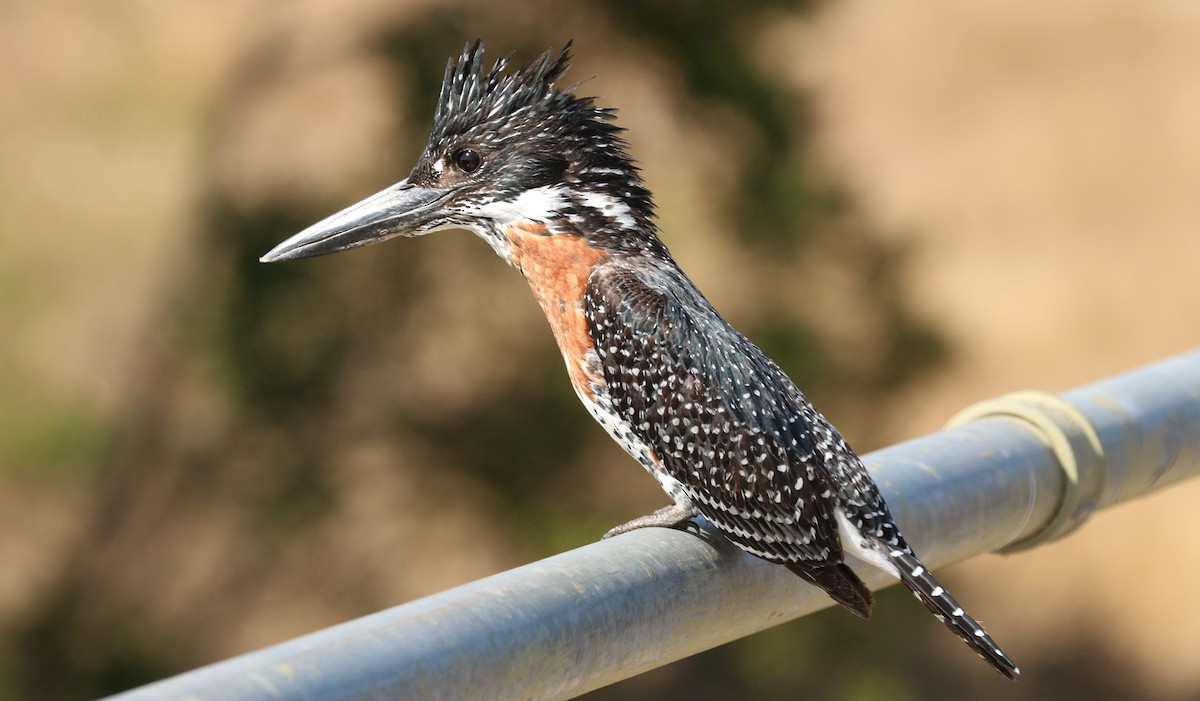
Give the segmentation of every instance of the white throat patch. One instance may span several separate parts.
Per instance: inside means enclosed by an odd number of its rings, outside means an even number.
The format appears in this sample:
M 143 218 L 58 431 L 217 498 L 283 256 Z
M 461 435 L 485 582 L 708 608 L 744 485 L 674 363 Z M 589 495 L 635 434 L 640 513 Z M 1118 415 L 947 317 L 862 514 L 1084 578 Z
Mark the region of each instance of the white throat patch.
M 564 189 L 560 186 L 547 185 L 522 192 L 519 196 L 512 200 L 481 203 L 470 208 L 467 213 L 472 216 L 485 217 L 494 221 L 501 227 L 520 222 L 546 223 L 567 205 Z
M 472 205 L 464 209 L 467 220 L 484 221 L 488 223 L 468 227 L 491 246 L 500 257 L 511 265 L 511 245 L 502 233 L 505 228 L 522 222 L 547 223 L 552 219 L 568 204 L 562 187 L 549 185 L 525 191 L 513 200 L 501 201 L 491 201 Z

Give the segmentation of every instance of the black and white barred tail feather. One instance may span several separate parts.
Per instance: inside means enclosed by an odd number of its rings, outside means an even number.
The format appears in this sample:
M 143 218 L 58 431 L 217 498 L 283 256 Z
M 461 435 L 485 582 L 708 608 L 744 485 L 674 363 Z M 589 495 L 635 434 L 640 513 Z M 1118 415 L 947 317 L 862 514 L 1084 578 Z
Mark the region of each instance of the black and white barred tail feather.
M 949 593 L 944 589 L 914 555 L 901 551 L 891 551 L 888 558 L 897 568 L 901 581 L 921 602 L 931 612 L 1000 673 L 1011 680 L 1019 676 L 1019 669 L 1005 654 L 977 621 L 967 613 Z

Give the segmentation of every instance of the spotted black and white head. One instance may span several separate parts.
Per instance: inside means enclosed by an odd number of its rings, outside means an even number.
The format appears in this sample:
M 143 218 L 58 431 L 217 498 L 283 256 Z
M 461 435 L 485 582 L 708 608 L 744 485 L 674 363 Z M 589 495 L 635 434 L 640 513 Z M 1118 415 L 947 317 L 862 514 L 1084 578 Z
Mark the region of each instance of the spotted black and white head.
M 615 251 L 663 251 L 652 220 L 653 204 L 614 120 L 615 110 L 596 107 L 592 98 L 575 96 L 571 88 L 555 85 L 570 64 L 570 43 L 559 52 L 548 51 L 514 72 L 507 72 L 507 59 L 500 59 L 489 69 L 484 67 L 482 42 L 476 41 L 448 64 L 435 113 L 430 139 L 408 178 L 320 222 L 285 241 L 262 258 L 268 262 L 326 254 L 401 236 L 416 236 L 448 228 L 466 228 L 480 235 L 506 260 L 510 251 L 504 229 L 517 224 L 545 225 L 547 232 L 587 236 L 591 245 Z

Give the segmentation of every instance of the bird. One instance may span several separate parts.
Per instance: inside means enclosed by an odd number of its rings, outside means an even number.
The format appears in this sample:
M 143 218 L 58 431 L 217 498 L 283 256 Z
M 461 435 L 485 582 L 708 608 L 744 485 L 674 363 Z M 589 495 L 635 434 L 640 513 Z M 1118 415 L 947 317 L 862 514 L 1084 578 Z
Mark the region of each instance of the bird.
M 397 237 L 413 237 L 447 229 L 470 229 L 527 280 L 560 349 L 571 384 L 590 415 L 661 485 L 672 504 L 608 531 L 605 539 L 643 527 L 675 527 L 701 515 L 736 546 L 766 561 L 782 565 L 860 617 L 870 617 L 873 594 L 846 561 L 849 556 L 900 580 L 931 612 L 1001 674 L 1014 680 L 1020 671 L 981 626 L 930 573 L 907 544 L 869 472 L 838 430 L 818 411 L 779 366 L 719 314 L 671 256 L 658 234 L 653 201 L 611 108 L 597 106 L 595 98 L 575 95 L 579 84 L 562 87 L 558 82 L 570 65 L 572 44 L 550 50 L 510 72 L 507 57 L 485 67 L 483 41 L 476 40 L 447 62 L 428 142 L 408 177 L 286 239 L 260 259 L 266 263 L 335 253 Z

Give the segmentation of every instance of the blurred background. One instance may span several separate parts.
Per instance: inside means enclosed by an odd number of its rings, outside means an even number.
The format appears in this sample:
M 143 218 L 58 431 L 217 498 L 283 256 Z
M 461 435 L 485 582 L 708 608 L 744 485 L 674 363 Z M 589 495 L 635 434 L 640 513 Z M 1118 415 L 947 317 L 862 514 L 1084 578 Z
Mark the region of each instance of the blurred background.
M 1200 4 L 1164 0 L 973 3 L 886 0 L 484 3 L 413 0 L 163 3 L 10 0 L 0 5 L 0 535 L 0 699 L 92 699 L 419 597 L 594 540 L 609 527 L 666 503 L 658 488 L 578 406 L 547 327 L 523 280 L 470 235 L 458 231 L 295 264 L 258 265 L 257 256 L 304 226 L 405 176 L 424 142 L 445 60 L 476 36 L 520 62 L 573 36 L 577 61 L 567 78 L 619 113 L 660 209 L 664 241 L 718 308 L 777 359 L 862 452 L 934 430 L 965 404 L 1018 388 L 1060 391 L 1185 351 L 1200 342 L 1197 264 L 1200 259 Z M 1200 554 L 1192 512 L 1200 484 L 1188 484 L 1097 515 L 1080 533 L 1029 554 L 979 557 L 940 574 L 1023 667 L 1018 688 L 1004 683 L 904 594 L 887 590 L 870 625 L 830 610 L 591 694 L 590 699 L 918 699 L 1200 699 Z

